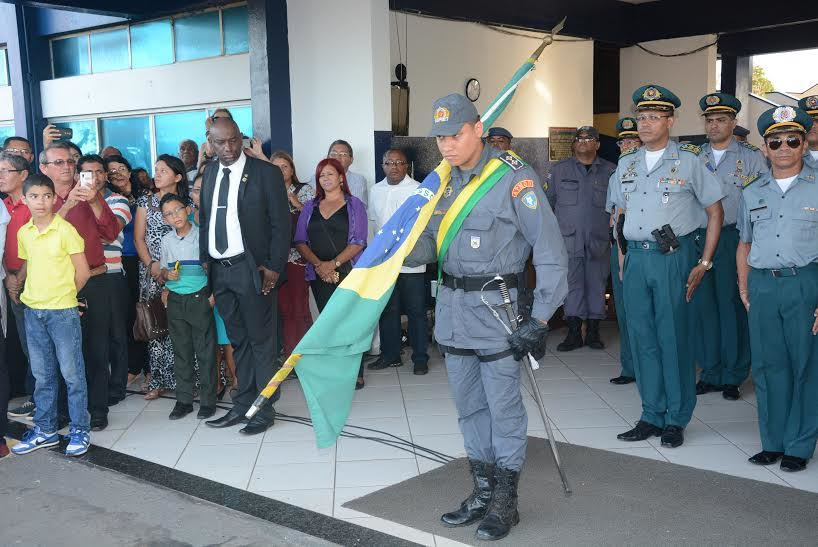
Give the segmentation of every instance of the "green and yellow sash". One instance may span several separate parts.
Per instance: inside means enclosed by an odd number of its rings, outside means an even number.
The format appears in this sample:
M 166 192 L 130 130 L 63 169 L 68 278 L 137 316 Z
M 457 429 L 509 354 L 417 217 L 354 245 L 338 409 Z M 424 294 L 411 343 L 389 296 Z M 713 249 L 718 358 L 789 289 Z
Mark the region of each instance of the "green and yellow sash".
M 442 277 L 442 267 L 446 255 L 453 240 L 461 228 L 463 223 L 474 207 L 497 183 L 511 168 L 507 163 L 499 159 L 495 158 L 487 162 L 480 175 L 469 182 L 457 197 L 446 213 L 441 221 L 437 237 L 438 275 L 438 284 Z

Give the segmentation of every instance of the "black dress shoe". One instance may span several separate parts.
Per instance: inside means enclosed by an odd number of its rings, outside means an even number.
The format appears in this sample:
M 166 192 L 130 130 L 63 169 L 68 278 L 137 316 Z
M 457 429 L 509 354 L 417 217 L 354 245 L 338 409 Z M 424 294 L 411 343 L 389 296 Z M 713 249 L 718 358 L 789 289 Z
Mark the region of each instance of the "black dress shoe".
M 769 465 L 774 463 L 781 459 L 784 454 L 783 452 L 767 451 L 763 451 L 756 454 L 748 459 L 749 462 L 758 465 Z
M 224 428 L 234 426 L 234 425 L 247 423 L 248 419 L 241 413 L 234 408 L 225 415 L 218 419 L 204 422 L 208 426 L 218 428 Z
M 182 403 L 177 401 L 174 407 L 169 415 L 169 420 L 177 420 L 182 418 L 189 414 L 193 411 L 193 404 L 188 404 Z
M 780 467 L 781 470 L 787 472 L 796 472 L 801 471 L 806 469 L 808 459 L 806 459 L 793 456 L 784 455 L 781 462 Z
M 212 417 L 215 413 L 216 410 L 215 407 L 209 407 L 201 406 L 197 414 L 197 419 L 206 419 Z
M 403 365 L 403 364 L 399 356 L 396 360 L 387 360 L 380 356 L 376 361 L 371 363 L 367 365 L 367 368 L 371 370 L 382 370 L 386 369 L 390 367 L 398 367 Z
M 628 442 L 641 441 L 645 440 L 651 437 L 662 435 L 663 430 L 656 426 L 647 422 L 640 420 L 633 429 L 618 435 L 617 434 L 617 439 Z
M 635 378 L 628 376 L 620 375 L 620 376 L 610 379 L 610 383 L 617 385 L 624 385 L 629 384 L 635 382 Z
M 725 385 L 722 394 L 724 399 L 729 400 L 739 400 L 741 395 L 739 386 L 735 385 Z
M 696 385 L 696 395 L 702 395 L 707 393 L 714 392 L 722 391 L 722 386 L 717 385 L 702 381 L 698 381 Z
M 262 433 L 274 424 L 274 417 L 269 419 L 256 416 L 254 416 L 245 427 L 239 430 L 239 433 L 246 435 L 253 435 Z
M 425 363 L 417 364 L 417 362 L 414 366 L 413 374 L 416 375 L 424 375 L 428 373 L 429 371 L 428 366 L 429 365 Z
M 103 416 L 99 417 L 92 417 L 90 421 L 90 426 L 92 431 L 100 431 L 105 429 L 108 425 L 108 421 L 107 416 Z
M 675 448 L 682 445 L 684 440 L 683 431 L 685 430 L 681 427 L 673 425 L 670 425 L 665 427 L 665 428 L 661 435 L 661 446 L 669 448 Z

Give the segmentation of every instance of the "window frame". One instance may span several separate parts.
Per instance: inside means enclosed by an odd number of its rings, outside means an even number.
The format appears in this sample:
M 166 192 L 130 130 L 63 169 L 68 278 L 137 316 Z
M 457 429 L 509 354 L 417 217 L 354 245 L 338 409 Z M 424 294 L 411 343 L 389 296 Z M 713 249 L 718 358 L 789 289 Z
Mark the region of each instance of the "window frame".
M 60 40 L 82 36 L 86 36 L 87 54 L 89 72 L 80 76 L 113 72 L 117 70 L 95 72 L 93 68 L 93 58 L 91 50 L 91 34 L 106 32 L 119 29 L 126 29 L 128 52 L 128 67 L 120 70 L 134 70 L 133 63 L 133 55 L 131 33 L 131 28 L 136 25 L 169 19 L 171 30 L 171 38 L 172 60 L 170 64 L 175 64 L 181 62 L 191 62 L 220 57 L 245 54 L 249 52 L 249 38 L 248 40 L 248 52 L 243 52 L 227 54 L 225 44 L 224 19 L 224 10 L 242 7 L 247 7 L 247 2 L 235 2 L 222 5 L 209 7 L 188 12 L 152 18 L 104 27 L 91 30 L 86 30 L 50 37 L 49 42 L 49 50 L 51 66 L 51 79 L 59 79 L 55 74 L 55 68 L 53 43 Z M 218 12 L 219 27 L 220 51 L 219 55 L 180 61 L 177 58 L 176 43 L 176 30 L 175 23 L 178 18 L 188 17 L 215 11 Z M 61 76 L 61 78 L 72 76 Z

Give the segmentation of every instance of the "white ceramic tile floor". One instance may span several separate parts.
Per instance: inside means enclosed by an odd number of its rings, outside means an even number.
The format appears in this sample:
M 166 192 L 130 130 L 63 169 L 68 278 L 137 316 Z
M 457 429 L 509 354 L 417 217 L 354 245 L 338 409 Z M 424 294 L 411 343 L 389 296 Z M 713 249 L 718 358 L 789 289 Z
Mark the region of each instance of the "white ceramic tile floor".
M 211 429 L 195 418 L 195 414 L 173 423 L 166 418 L 175 402 L 170 398 L 147 402 L 139 395 L 132 395 L 110 410 L 108 430 L 91 434 L 92 443 L 296 505 L 428 545 L 449 546 L 456 542 L 340 507 L 344 502 L 441 466 L 428 458 L 366 439 L 342 438 L 330 449 L 317 450 L 311 427 L 281 420 L 263 435 L 248 437 L 238 434 L 238 428 Z M 555 421 L 557 440 L 769 482 L 818 492 L 818 462 L 812 463 L 804 473 L 782 473 L 776 465 L 761 469 L 748 463 L 746 458 L 760 450 L 753 385 L 745 384 L 741 401 L 725 401 L 718 392 L 699 397 L 693 420 L 685 432 L 685 445 L 676 449 L 661 448 L 658 437 L 640 443 L 623 443 L 616 439 L 642 412 L 636 385 L 614 386 L 607 380 L 619 374 L 616 329 L 612 323 L 605 323 L 601 333 L 610 346 L 603 352 L 583 348 L 568 354 L 549 352 L 541 361 L 541 367 L 535 374 L 551 418 Z M 404 367 L 376 372 L 366 371 L 367 388 L 356 392 L 348 424 L 378 430 L 384 433 L 348 428 L 354 434 L 396 440 L 387 433 L 451 456 L 463 457 L 464 451 L 444 366 L 438 352 L 432 350 L 429 375 L 414 376 L 407 354 Z M 287 382 L 277 408 L 283 415 L 308 416 L 298 381 Z M 529 414 L 529 435 L 544 437 L 544 428 L 531 396 L 524 392 L 524 402 Z M 549 343 L 554 347 L 565 333 L 554 332 Z

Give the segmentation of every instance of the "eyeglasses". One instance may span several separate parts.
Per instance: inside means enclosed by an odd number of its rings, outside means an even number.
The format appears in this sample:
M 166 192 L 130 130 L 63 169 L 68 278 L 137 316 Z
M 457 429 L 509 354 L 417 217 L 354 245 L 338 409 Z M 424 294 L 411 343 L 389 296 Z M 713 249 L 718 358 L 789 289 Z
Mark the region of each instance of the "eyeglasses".
M 668 118 L 671 116 L 666 116 L 651 114 L 649 115 L 640 115 L 636 117 L 637 123 L 645 123 L 647 122 L 652 123 L 656 123 L 662 119 Z
M 108 174 L 112 174 L 111 175 L 119 173 L 124 173 L 128 170 L 124 167 L 120 167 L 118 168 L 111 168 L 108 170 Z
M 407 161 L 397 160 L 391 160 L 389 161 L 384 161 L 382 165 L 388 167 L 393 167 L 407 165 L 408 163 Z
M 779 149 L 785 141 L 789 148 L 795 149 L 801 146 L 802 142 L 801 137 L 790 137 L 785 140 L 779 139 L 772 139 L 766 142 L 767 147 L 774 151 Z
M 334 151 L 329 153 L 329 157 L 332 158 L 342 158 L 351 157 L 351 154 L 346 152 L 334 152 Z
M 171 211 L 163 212 L 162 215 L 164 218 L 168 218 L 176 216 L 185 211 L 186 207 L 185 206 L 181 206 Z
M 574 142 L 581 143 L 586 143 L 595 142 L 596 140 L 595 138 L 591 137 L 584 137 L 580 138 L 578 137 L 574 139 Z
M 0 169 L 0 176 L 5 176 L 11 173 L 20 172 L 24 170 L 19 169 Z
M 65 160 L 62 159 L 58 160 L 43 162 L 44 165 L 53 165 L 57 167 L 62 167 L 67 165 L 72 166 L 76 165 L 76 160 L 72 159 Z
M 5 151 L 14 154 L 30 154 L 32 150 L 28 149 L 8 148 L 7 148 L 3 150 Z

